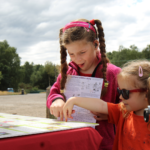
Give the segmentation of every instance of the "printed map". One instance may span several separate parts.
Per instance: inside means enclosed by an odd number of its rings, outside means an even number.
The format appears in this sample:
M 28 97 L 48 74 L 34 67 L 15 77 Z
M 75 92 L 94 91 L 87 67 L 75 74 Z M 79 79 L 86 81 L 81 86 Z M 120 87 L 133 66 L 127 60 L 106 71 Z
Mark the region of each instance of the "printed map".
M 27 135 L 34 134 L 49 132 L 50 132 L 73 129 L 78 128 L 88 127 L 92 126 L 93 127 L 98 125 L 100 125 L 96 123 L 82 122 L 73 122 L 69 121 L 69 122 L 54 120 L 56 119 L 41 118 L 37 117 L 33 117 L 17 115 L 8 114 L 4 113 L 0 113 L 0 138 L 5 138 L 10 137 Z

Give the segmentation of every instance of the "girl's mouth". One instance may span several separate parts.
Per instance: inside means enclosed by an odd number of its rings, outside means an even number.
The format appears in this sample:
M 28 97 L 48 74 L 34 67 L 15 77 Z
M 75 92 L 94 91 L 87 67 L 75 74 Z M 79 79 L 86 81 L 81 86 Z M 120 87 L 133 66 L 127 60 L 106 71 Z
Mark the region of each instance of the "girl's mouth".
M 124 103 L 125 106 L 129 104 Z
M 81 69 L 84 65 L 84 62 L 83 64 L 78 64 L 78 65 Z

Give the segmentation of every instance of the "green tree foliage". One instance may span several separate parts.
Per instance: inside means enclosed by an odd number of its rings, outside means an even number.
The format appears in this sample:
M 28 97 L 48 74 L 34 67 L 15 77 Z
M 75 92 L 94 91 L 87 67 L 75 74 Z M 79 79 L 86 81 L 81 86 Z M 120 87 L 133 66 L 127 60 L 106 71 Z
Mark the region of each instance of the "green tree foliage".
M 0 70 L 0 85 L 1 83 L 1 79 L 3 78 L 2 73 Z
M 44 90 L 50 85 L 48 84 L 52 85 L 55 81 L 55 76 L 59 75 L 58 74 L 58 72 L 59 66 L 54 67 L 56 66 L 50 62 L 46 62 L 46 67 L 42 65 L 35 65 L 32 63 L 30 64 L 29 62 L 25 62 L 25 64 L 24 65 L 20 67 L 20 82 L 19 87 L 20 89 L 23 88 L 27 90 L 29 90 L 33 88 L 34 87 L 38 87 L 40 89 L 44 89 Z M 28 87 L 27 89 L 27 85 L 30 85 L 29 89 Z
M 20 68 L 19 72 L 20 76 L 19 83 L 23 83 L 24 81 L 25 75 L 25 71 L 24 66 L 20 66 Z
M 122 46 L 120 46 L 118 51 L 108 52 L 107 55 L 111 62 L 112 63 L 116 65 L 117 66 L 122 67 L 123 64 L 129 61 L 139 59 L 143 59 L 146 57 L 143 55 L 143 51 L 140 52 L 136 46 L 135 45 L 131 45 L 130 48 L 126 48 Z
M 16 48 L 12 47 L 11 48 L 6 40 L 2 41 L 4 42 L 0 42 L 0 70 L 2 73 L 3 74 L 3 78 L 1 79 L 0 90 L 7 90 L 8 87 L 11 87 L 15 89 L 16 91 L 18 87 L 18 84 L 19 80 L 18 80 L 20 76 L 19 72 L 20 68 L 20 58 L 16 51 Z
M 25 89 L 26 88 L 26 84 L 24 83 L 19 83 L 18 85 L 19 89 Z
M 23 66 L 20 66 L 20 58 L 16 51 L 16 48 L 12 47 L 11 48 L 6 40 L 2 42 L 0 42 L 0 85 L 0 90 L 7 90 L 8 87 L 11 87 L 15 89 L 15 91 L 18 91 L 18 87 L 20 89 L 25 89 L 29 90 L 33 88 L 33 87 L 37 87 L 40 89 L 45 89 L 49 86 L 47 85 L 52 85 L 55 81 L 56 77 L 58 74 L 58 72 L 59 66 L 56 66 L 50 62 L 46 62 L 45 65 L 46 66 L 40 65 L 34 65 L 33 63 L 29 63 L 27 60 Z
M 24 83 L 27 83 L 25 84 L 30 83 L 31 83 L 30 78 L 33 72 L 33 69 L 34 65 L 32 61 L 31 65 L 28 61 L 26 61 L 23 67 L 21 68 L 23 68 L 22 71 L 24 74 L 24 81 L 23 79 Z
M 54 83 L 57 75 L 58 75 L 58 71 L 56 67 L 52 62 L 46 61 L 45 66 L 46 73 L 48 74 L 49 82 L 49 86 L 53 84 L 51 83 Z M 54 78 L 54 79 L 51 78 L 55 77 Z
M 36 86 L 40 89 L 46 89 L 49 85 L 48 75 L 45 70 L 45 67 L 44 70 L 42 72 L 42 78 L 35 83 L 34 86 Z M 54 83 L 54 76 L 52 76 L 50 80 L 53 81 L 52 84 Z
M 144 58 L 149 59 L 150 59 L 150 45 L 147 45 L 147 47 L 143 49 L 142 53 Z
M 39 81 L 42 80 L 44 71 L 44 66 L 40 65 L 35 65 L 33 68 L 33 72 L 30 78 L 30 80 L 33 86 L 34 85 Z

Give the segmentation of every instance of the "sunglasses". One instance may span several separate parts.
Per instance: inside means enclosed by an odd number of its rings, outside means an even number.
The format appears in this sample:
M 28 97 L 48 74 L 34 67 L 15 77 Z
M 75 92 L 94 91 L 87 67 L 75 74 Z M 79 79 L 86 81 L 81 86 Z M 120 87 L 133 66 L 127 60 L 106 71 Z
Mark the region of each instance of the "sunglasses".
M 117 90 L 119 94 L 119 96 L 122 95 L 122 96 L 125 100 L 129 99 L 129 94 L 133 92 L 144 92 L 148 90 L 146 89 L 140 89 L 128 90 L 124 89 L 120 90 L 118 87 Z

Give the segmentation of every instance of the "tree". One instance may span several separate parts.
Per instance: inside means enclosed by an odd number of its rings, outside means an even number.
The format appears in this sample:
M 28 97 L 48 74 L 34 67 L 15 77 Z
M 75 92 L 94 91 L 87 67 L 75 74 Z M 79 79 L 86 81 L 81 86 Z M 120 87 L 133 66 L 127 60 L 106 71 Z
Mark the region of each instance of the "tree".
M 45 67 L 41 65 L 37 65 L 33 67 L 33 72 L 30 78 L 30 80 L 33 86 L 35 86 L 35 85 L 38 81 L 42 80 L 43 76 L 44 68 Z
M 3 42 L 0 42 L 0 71 L 1 71 L 3 75 L 3 79 L 2 77 L 0 87 L 1 90 L 5 90 L 9 87 L 13 87 L 16 91 L 18 87 L 18 83 L 20 64 L 20 58 L 18 54 L 17 53 L 16 48 L 12 47 L 11 48 L 5 39 Z
M 31 82 L 30 79 L 31 76 L 33 72 L 33 69 L 34 65 L 32 61 L 31 65 L 28 61 L 26 61 L 23 67 L 24 71 L 24 83 L 26 83 L 26 84 Z
M 109 59 L 112 60 L 113 56 L 114 55 L 110 52 L 109 52 L 106 54 Z
M 122 67 L 124 63 L 128 62 L 129 61 L 138 59 L 142 59 L 144 58 L 142 54 L 135 45 L 131 45 L 130 48 L 126 48 L 122 46 L 120 46 L 118 51 L 114 51 L 111 53 L 112 52 L 107 53 L 108 58 L 110 59 L 111 63 L 115 64 L 117 66 Z
M 57 70 L 55 65 L 53 64 L 51 63 L 53 62 L 46 61 L 45 65 L 45 69 L 48 75 L 49 81 L 49 86 L 53 84 L 55 82 L 56 78 L 56 77 L 58 74 L 58 70 Z M 49 80 L 53 78 L 54 78 L 54 80 Z
M 40 89 L 46 89 L 46 88 L 49 84 L 52 85 L 55 81 L 55 74 L 56 73 L 56 77 L 58 74 L 58 70 L 59 66 L 58 65 L 56 66 L 51 63 L 48 62 L 47 65 L 46 65 L 47 70 L 49 69 L 48 66 L 49 66 L 48 64 L 50 64 L 50 67 L 51 65 L 54 71 L 55 73 L 51 73 L 53 74 L 50 73 L 50 76 L 46 71 L 45 66 L 41 65 L 37 64 L 39 65 L 35 65 L 32 63 L 30 64 L 29 62 L 25 62 L 25 64 L 24 65 L 20 67 L 20 80 L 19 80 L 20 82 L 19 87 L 21 87 L 25 82 L 25 88 L 26 86 L 26 85 L 30 84 L 30 86 L 34 87 L 38 87 Z M 56 68 L 56 71 L 55 70 Z
M 1 85 L 1 80 L 3 77 L 1 71 L 0 72 L 0 83 Z
M 49 86 L 49 77 L 45 69 L 45 67 L 43 71 L 41 73 L 42 78 L 40 78 L 39 80 L 37 80 L 37 82 L 35 82 L 34 86 L 36 86 L 37 87 L 38 86 L 39 89 L 44 89 L 45 90 Z M 54 77 L 51 77 L 51 81 L 50 84 L 53 84 L 53 81 L 54 81 Z M 43 66 L 44 67 L 44 66 Z
M 20 66 L 19 75 L 19 83 L 23 83 L 25 78 L 25 71 L 24 66 Z
M 146 59 L 149 59 L 150 61 L 150 45 L 146 45 L 148 46 L 142 50 L 143 57 Z

